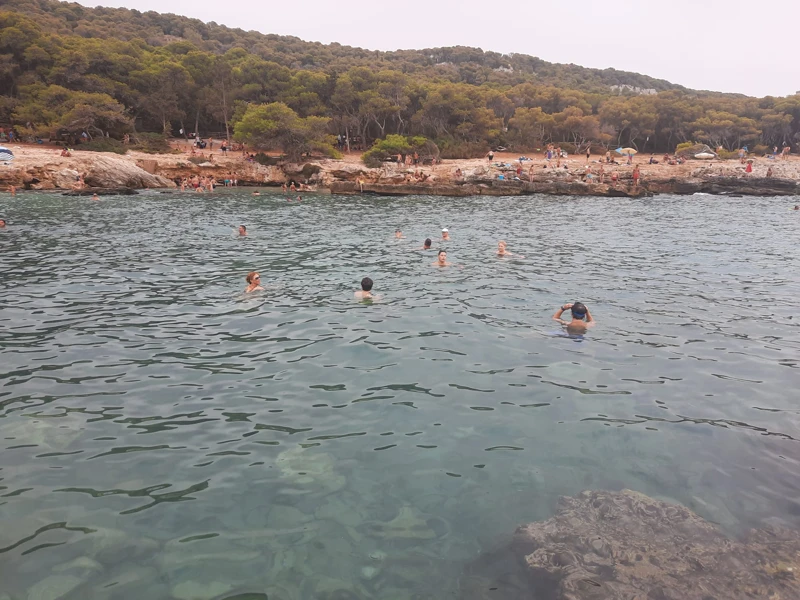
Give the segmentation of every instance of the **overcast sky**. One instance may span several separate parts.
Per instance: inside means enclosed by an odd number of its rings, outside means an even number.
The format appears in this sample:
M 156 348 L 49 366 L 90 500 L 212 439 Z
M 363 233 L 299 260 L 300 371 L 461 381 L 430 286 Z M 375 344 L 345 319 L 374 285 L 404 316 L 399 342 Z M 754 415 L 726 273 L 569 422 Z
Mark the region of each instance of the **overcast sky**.
M 736 0 L 588 0 L 505 2 L 470 0 L 432 0 L 424 2 L 365 0 L 304 0 L 298 1 L 204 0 L 78 0 L 86 6 L 105 5 L 173 13 L 249 30 L 295 36 L 308 41 L 333 42 L 370 49 L 388 50 L 463 45 L 506 53 L 513 52 L 533 55 L 549 61 L 638 72 L 696 89 L 743 93 L 756 96 L 793 94 L 800 90 L 800 50 L 795 31 L 800 18 L 800 0 L 774 0 L 767 2 Z

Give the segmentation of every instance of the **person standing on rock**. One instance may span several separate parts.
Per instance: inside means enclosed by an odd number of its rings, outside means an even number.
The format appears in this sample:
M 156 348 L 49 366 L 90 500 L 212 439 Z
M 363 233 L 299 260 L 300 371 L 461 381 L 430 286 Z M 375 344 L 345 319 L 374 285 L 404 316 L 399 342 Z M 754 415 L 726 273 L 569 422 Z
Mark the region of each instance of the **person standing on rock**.
M 487 155 L 488 161 L 491 163 L 493 160 L 494 156 L 494 152 L 490 150 L 488 154 Z
M 591 146 L 588 146 L 586 152 L 586 160 L 587 164 L 589 163 L 591 154 Z
M 637 189 L 639 184 L 640 174 L 639 165 L 635 166 L 632 174 L 634 185 L 634 189 Z
M 749 175 L 750 174 L 751 174 L 753 170 L 752 167 L 752 163 L 750 162 L 748 162 L 746 167 L 745 169 L 745 173 Z

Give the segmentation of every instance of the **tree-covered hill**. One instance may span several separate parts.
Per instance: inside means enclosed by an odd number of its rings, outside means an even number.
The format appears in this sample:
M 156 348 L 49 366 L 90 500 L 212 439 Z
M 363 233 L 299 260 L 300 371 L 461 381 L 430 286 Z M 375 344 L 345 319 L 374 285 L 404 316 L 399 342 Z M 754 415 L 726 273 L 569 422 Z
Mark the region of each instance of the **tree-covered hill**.
M 498 144 L 526 152 L 550 142 L 567 143 L 574 147 L 631 145 L 645 151 L 671 151 L 681 142 L 696 141 L 733 149 L 745 144 L 792 145 L 800 141 L 800 96 L 762 99 L 694 91 L 639 74 L 549 63 L 528 55 L 505 55 L 464 47 L 376 52 L 334 44 L 308 43 L 297 38 L 248 32 L 181 16 L 123 9 L 93 8 L 50 0 L 5 0 L 0 7 L 0 126 L 28 136 L 56 135 L 121 138 L 127 133 L 148 131 L 175 134 L 180 130 L 229 135 L 263 148 L 330 150 L 328 134 L 345 134 L 351 142 L 365 149 L 377 140 L 396 135 L 434 140 L 445 157 L 477 155 Z

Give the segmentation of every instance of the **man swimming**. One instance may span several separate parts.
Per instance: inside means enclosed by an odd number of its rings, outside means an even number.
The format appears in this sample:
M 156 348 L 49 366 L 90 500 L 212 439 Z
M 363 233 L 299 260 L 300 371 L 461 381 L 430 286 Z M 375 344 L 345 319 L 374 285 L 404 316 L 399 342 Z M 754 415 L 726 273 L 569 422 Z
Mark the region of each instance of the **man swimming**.
M 449 231 L 447 228 L 443 228 L 442 231 L 442 240 L 445 241 L 450 241 L 451 239 L 449 235 Z
M 519 256 L 519 258 L 526 258 L 521 255 L 516 255 L 506 250 L 506 242 L 502 240 L 498 242 L 498 246 L 497 255 L 502 257 L 507 256 Z
M 5 228 L 6 226 L 6 220 L 2 218 L 0 218 L 0 228 Z
M 361 282 L 361 290 L 355 292 L 354 294 L 355 298 L 360 300 L 369 299 L 373 298 L 371 291 L 374 283 L 372 279 L 368 277 L 364 277 Z
M 424 242 L 423 247 L 419 248 L 419 250 L 430 250 L 432 245 L 432 241 L 430 238 L 426 238 Z
M 565 326 L 569 334 L 582 334 L 595 325 L 595 322 L 588 309 L 583 303 L 575 302 L 576 303 L 563 305 L 554 315 L 553 319 Z M 568 321 L 561 319 L 562 315 L 567 310 L 571 310 L 572 320 Z
M 245 225 L 240 225 L 238 231 L 238 235 L 241 236 L 247 236 L 247 230 Z
M 432 266 L 444 267 L 448 266 L 452 266 L 452 263 L 447 262 L 447 252 L 444 250 L 440 250 L 438 253 L 436 262 L 432 263 Z
M 405 237 L 400 229 L 396 229 L 395 234 L 395 238 L 398 239 L 405 239 Z

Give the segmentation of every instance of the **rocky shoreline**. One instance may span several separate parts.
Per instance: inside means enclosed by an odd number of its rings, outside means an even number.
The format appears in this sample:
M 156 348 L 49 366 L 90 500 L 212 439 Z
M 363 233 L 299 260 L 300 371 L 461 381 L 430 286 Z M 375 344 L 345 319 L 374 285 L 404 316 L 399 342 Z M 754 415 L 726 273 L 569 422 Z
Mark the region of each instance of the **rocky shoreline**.
M 298 164 L 262 165 L 239 156 L 222 157 L 197 164 L 197 158 L 183 153 L 152 155 L 130 152 L 125 155 L 75 151 L 71 157 L 61 157 L 57 150 L 24 146 L 15 148 L 16 161 L 0 168 L 0 188 L 65 191 L 73 195 L 92 193 L 126 193 L 138 189 L 175 189 L 177 180 L 212 176 L 219 182 L 235 176 L 240 186 L 277 187 L 295 181 L 304 191 L 349 195 L 356 194 L 390 196 L 429 195 L 449 197 L 550 195 L 636 198 L 662 194 L 688 195 L 699 194 L 738 196 L 800 196 L 800 160 L 783 161 L 773 177 L 759 176 L 759 170 L 746 177 L 738 161 L 721 161 L 710 165 L 699 163 L 682 167 L 643 164 L 641 184 L 634 186 L 629 167 L 618 165 L 606 167 L 607 183 L 598 183 L 596 177 L 584 182 L 585 163 L 577 159 L 562 172 L 533 162 L 521 180 L 513 176 L 513 161 L 490 164 L 481 159 L 446 161 L 440 165 L 410 168 L 390 163 L 379 169 L 368 169 L 354 155 L 341 160 L 321 159 Z M 617 181 L 610 182 L 612 172 L 617 174 Z M 590 164 L 597 172 L 599 160 Z

